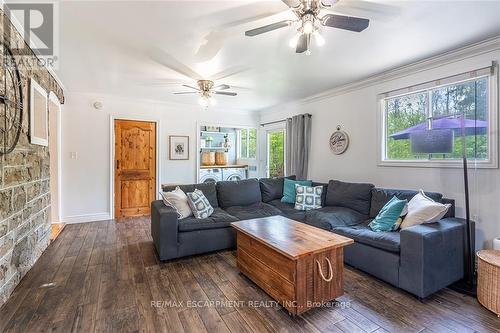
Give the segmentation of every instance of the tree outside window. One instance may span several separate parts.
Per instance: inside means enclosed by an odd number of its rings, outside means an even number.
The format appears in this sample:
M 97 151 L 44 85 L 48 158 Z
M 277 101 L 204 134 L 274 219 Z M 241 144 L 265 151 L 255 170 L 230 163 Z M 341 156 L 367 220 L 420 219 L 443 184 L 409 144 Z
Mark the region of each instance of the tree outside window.
M 385 138 L 386 155 L 385 159 L 389 161 L 422 160 L 457 160 L 462 158 L 462 116 L 467 123 L 466 132 L 466 150 L 468 159 L 485 160 L 490 159 L 489 152 L 488 120 L 489 81 L 486 76 L 475 79 L 389 98 L 384 100 L 384 107 L 386 123 L 385 129 L 386 133 Z M 411 152 L 410 139 L 398 134 L 411 131 L 412 127 L 421 125 L 423 129 L 433 129 L 445 123 L 454 126 L 453 130 L 455 134 L 454 151 L 450 154 L 415 154 Z M 438 120 L 448 119 L 450 121 L 444 122 Z

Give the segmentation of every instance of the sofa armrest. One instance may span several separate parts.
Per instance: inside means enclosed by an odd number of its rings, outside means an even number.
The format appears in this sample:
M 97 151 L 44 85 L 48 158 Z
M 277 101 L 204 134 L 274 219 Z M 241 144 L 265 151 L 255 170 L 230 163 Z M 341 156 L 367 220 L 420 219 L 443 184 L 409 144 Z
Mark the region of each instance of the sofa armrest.
M 436 223 L 418 225 L 401 230 L 401 244 L 399 280 L 399 287 L 423 298 L 463 278 L 464 274 L 464 258 L 465 220 L 457 218 L 446 218 Z
M 151 233 L 155 247 L 158 253 L 160 260 L 165 260 L 172 259 L 177 257 L 178 239 L 178 216 L 176 211 L 171 207 L 166 206 L 161 200 L 151 202 Z

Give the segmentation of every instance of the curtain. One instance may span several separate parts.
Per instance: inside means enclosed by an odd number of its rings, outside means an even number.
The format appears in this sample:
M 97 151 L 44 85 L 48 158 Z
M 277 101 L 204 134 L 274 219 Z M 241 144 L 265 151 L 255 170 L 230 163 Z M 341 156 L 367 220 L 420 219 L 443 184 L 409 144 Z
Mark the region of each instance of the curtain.
M 303 114 L 295 116 L 286 119 L 286 175 L 296 175 L 298 179 L 306 179 L 308 174 L 308 165 L 311 141 L 311 114 Z

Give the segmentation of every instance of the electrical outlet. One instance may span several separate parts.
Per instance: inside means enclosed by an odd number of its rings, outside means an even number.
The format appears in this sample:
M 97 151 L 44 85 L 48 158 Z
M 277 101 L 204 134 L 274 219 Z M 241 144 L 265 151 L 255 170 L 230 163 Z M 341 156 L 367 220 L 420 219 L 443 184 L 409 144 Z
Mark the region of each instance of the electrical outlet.
M 473 214 L 472 219 L 474 222 L 479 223 L 480 221 L 480 216 L 477 214 Z
M 70 159 L 75 159 L 76 161 L 77 157 L 77 152 L 70 152 Z

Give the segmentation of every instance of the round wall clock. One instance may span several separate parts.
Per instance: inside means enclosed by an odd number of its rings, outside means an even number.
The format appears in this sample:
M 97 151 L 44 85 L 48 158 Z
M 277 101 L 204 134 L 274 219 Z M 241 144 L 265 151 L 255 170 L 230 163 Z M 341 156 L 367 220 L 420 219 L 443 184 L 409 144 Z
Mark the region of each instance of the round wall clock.
M 344 131 L 342 131 L 340 126 L 337 126 L 337 131 L 334 132 L 331 136 L 329 142 L 330 148 L 334 154 L 339 155 L 343 153 L 347 150 L 349 143 L 349 138 L 348 134 Z
M 14 57 L 10 49 L 4 45 L 2 45 L 3 62 L 0 71 L 0 103 L 3 104 L 3 109 L 0 105 L 0 155 L 4 155 L 12 152 L 18 143 L 22 128 L 23 108 L 23 93 L 21 77 Z

